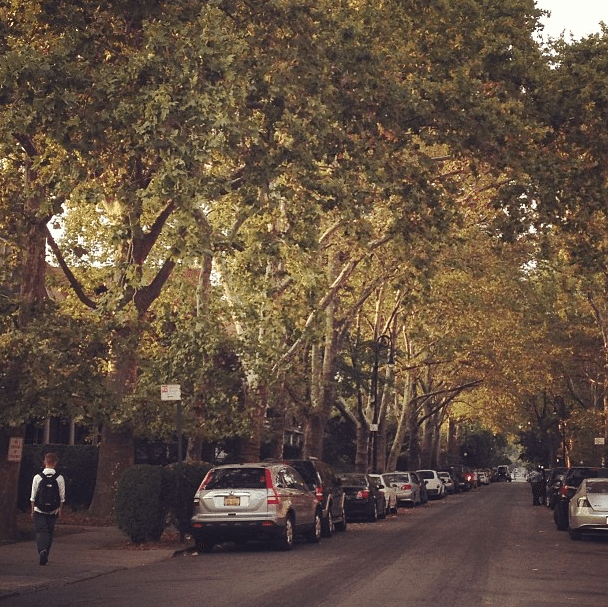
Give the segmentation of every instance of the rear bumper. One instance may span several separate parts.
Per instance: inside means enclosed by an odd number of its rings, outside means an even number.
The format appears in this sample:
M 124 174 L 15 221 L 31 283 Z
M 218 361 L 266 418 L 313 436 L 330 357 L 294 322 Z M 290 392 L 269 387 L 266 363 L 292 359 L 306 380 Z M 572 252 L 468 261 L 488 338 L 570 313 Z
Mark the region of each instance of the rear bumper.
M 214 542 L 243 540 L 254 539 L 272 539 L 281 535 L 284 529 L 285 525 L 273 520 L 231 521 L 216 521 L 210 522 L 202 521 L 192 518 L 190 526 L 192 535 L 196 538 L 205 538 Z

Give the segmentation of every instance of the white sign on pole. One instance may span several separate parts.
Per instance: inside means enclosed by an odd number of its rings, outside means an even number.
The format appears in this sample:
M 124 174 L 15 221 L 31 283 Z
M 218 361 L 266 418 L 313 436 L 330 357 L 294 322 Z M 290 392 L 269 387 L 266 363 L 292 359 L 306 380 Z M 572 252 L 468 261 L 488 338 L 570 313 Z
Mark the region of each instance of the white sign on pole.
M 603 445 L 605 444 L 605 440 L 604 437 L 596 437 L 595 440 L 595 445 Z
M 181 400 L 181 387 L 179 383 L 175 385 L 161 385 L 161 401 L 177 401 Z
M 9 446 L 7 458 L 7 462 L 21 462 L 22 458 L 24 439 L 20 437 L 11 437 L 9 440 Z

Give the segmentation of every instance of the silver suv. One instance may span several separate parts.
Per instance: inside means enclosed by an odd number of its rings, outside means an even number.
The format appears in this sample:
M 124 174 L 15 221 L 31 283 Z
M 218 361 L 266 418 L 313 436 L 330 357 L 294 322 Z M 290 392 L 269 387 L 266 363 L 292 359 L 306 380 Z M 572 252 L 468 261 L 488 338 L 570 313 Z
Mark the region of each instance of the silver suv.
M 295 535 L 303 534 L 310 543 L 320 542 L 322 510 L 314 493 L 310 491 L 297 471 L 288 465 L 272 463 L 221 465 L 210 470 L 204 479 L 194 497 L 194 508 L 191 520 L 191 529 L 197 552 L 210 552 L 217 543 L 228 541 L 244 542 L 255 539 L 272 540 L 280 550 L 291 550 Z

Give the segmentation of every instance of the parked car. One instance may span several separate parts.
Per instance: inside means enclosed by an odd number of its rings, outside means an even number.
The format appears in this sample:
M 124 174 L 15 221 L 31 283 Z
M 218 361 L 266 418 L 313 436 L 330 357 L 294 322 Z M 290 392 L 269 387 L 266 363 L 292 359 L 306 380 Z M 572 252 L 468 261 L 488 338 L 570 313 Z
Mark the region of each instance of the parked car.
M 397 490 L 395 486 L 390 483 L 387 479 L 384 479 L 384 474 L 369 474 L 377 483 L 380 490 L 384 495 L 385 499 L 387 512 L 392 513 L 397 513 L 398 507 Z
M 576 540 L 581 539 L 581 533 L 608 533 L 608 479 L 596 479 L 588 478 L 583 480 L 570 500 L 569 505 L 568 530 L 571 538 Z
M 386 503 L 384 495 L 369 474 L 359 473 L 349 473 L 340 476 L 345 495 L 345 509 L 348 520 L 362 518 L 374 523 L 379 518 L 386 518 Z
M 462 491 L 467 491 L 470 487 L 465 477 L 465 471 L 462 465 L 458 465 L 456 466 L 451 466 L 439 469 L 438 471 L 443 472 L 448 472 L 454 481 L 455 487 L 455 493 Z
M 425 484 L 428 497 L 436 499 L 443 499 L 447 493 L 443 482 L 436 471 L 432 470 L 418 470 L 417 473 L 422 479 Z
M 443 481 L 447 494 L 454 494 L 456 490 L 454 481 L 452 477 L 449 472 L 445 471 L 438 471 L 439 478 Z
M 418 472 L 412 471 L 411 470 L 410 474 L 414 482 L 416 482 L 420 487 L 420 494 L 421 504 L 425 504 L 429 501 L 429 497 L 425 482 Z
M 553 512 L 554 520 L 558 530 L 567 530 L 569 523 L 569 503 L 572 497 L 576 492 L 583 480 L 590 478 L 595 478 L 608 476 L 608 469 L 593 467 L 570 467 L 566 472 Z
M 227 541 L 246 542 L 253 539 L 274 541 L 278 549 L 289 550 L 293 547 L 294 535 L 303 534 L 310 543 L 320 542 L 322 509 L 314 493 L 306 485 L 297 471 L 286 464 L 257 463 L 218 466 L 208 472 L 195 495 L 191 529 L 197 552 L 210 552 L 215 544 Z
M 347 527 L 345 508 L 345 495 L 340 481 L 329 465 L 314 458 L 295 460 L 287 460 L 286 463 L 296 469 L 308 486 L 315 492 L 317 499 L 322 507 L 322 537 L 330 537 L 334 529 L 338 531 L 345 531 Z
M 545 503 L 549 508 L 553 509 L 558 498 L 559 494 L 567 468 L 565 467 L 556 467 L 551 469 L 547 472 L 546 481 Z
M 498 465 L 496 473 L 496 478 L 497 482 L 505 481 L 510 482 L 512 481 L 512 477 L 508 466 L 504 465 Z
M 397 495 L 398 505 L 407 504 L 414 506 L 421 504 L 420 486 L 418 480 L 413 478 L 409 472 L 392 472 L 388 473 L 384 473 L 383 478 L 391 485 L 395 487 Z
M 475 472 L 477 473 L 478 483 L 480 485 L 489 485 L 491 481 L 491 474 L 490 470 L 486 469 L 479 469 Z

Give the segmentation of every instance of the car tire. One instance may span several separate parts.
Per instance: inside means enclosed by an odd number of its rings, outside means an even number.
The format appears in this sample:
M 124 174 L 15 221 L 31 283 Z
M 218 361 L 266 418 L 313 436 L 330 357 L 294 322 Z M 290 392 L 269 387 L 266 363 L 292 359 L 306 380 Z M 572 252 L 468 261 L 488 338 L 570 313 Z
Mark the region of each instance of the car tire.
M 372 509 L 370 513 L 368 518 L 369 522 L 376 522 L 378 519 L 378 512 L 376 503 L 374 502 L 372 506 Z
M 285 526 L 282 528 L 280 536 L 276 539 L 276 546 L 278 550 L 285 551 L 289 551 L 292 549 L 294 542 L 294 527 L 293 520 L 292 516 L 288 516 L 286 520 Z
M 566 531 L 569 525 L 568 520 L 567 503 L 566 506 L 566 510 L 559 501 L 555 506 L 554 513 L 554 519 L 557 529 L 561 531 Z
M 333 518 L 331 510 L 333 504 L 330 504 L 327 512 L 327 516 L 322 519 L 322 537 L 327 538 L 331 537 L 333 533 L 334 529 L 334 525 Z
M 346 531 L 347 527 L 347 523 L 346 514 L 344 508 L 345 507 L 342 507 L 341 514 L 341 519 L 338 523 L 334 523 L 334 529 L 339 532 L 343 532 Z
M 211 541 L 207 539 L 200 537 L 195 537 L 195 548 L 196 552 L 200 554 L 212 552 L 215 544 Z
M 315 513 L 315 518 L 314 522 L 313 527 L 305 536 L 308 543 L 319 543 L 321 539 L 322 533 L 322 516 L 318 509 Z

